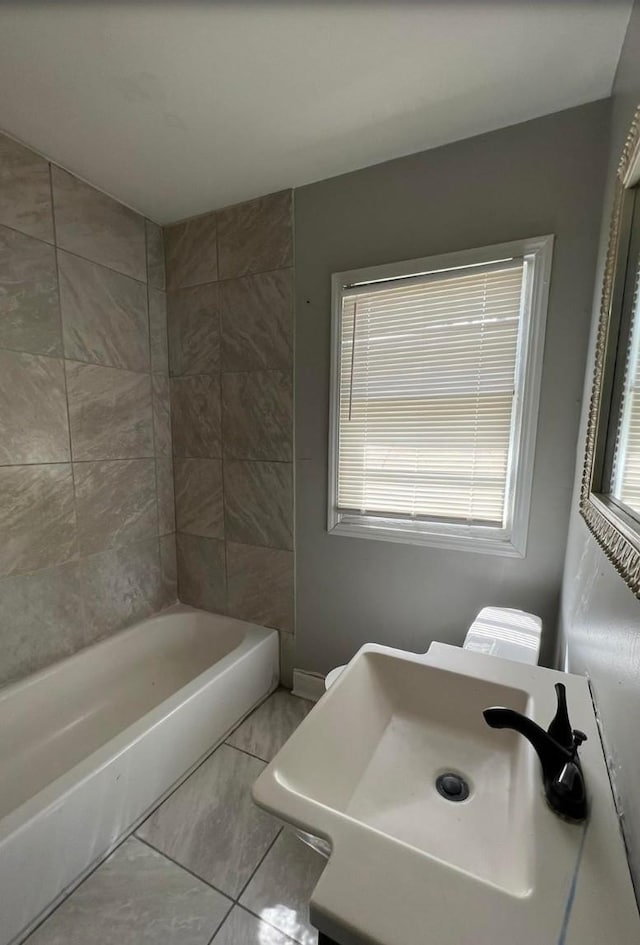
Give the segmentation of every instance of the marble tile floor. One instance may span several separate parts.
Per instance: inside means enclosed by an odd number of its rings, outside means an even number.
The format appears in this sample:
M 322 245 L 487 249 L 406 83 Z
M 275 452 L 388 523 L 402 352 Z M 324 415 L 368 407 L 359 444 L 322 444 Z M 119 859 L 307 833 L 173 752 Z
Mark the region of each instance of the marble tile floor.
M 313 706 L 280 688 L 261 704 L 98 868 L 87 877 L 27 939 L 25 945 L 277 945 L 316 945 L 317 934 L 308 921 L 308 900 L 327 861 L 252 803 L 250 793 L 252 783 Z

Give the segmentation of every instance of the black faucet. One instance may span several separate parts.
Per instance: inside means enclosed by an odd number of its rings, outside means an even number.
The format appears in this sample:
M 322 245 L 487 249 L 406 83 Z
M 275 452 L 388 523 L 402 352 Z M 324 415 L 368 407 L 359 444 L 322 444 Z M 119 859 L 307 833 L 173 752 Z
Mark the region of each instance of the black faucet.
M 546 799 L 553 810 L 560 815 L 574 821 L 584 820 L 587 814 L 587 803 L 583 771 L 577 754 L 579 746 L 588 738 L 582 731 L 571 729 L 566 702 L 566 690 L 564 684 L 558 682 L 555 686 L 557 697 L 557 710 L 547 732 L 528 717 L 512 709 L 498 707 L 485 709 L 483 715 L 488 725 L 493 728 L 506 728 L 514 730 L 526 737 L 537 752 L 542 768 L 543 782 Z

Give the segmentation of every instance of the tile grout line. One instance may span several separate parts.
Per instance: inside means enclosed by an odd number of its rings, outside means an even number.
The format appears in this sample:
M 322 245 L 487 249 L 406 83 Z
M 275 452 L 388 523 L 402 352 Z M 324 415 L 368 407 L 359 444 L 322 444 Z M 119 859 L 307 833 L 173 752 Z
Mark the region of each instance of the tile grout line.
M 65 349 L 61 298 L 60 287 L 60 273 L 58 259 L 58 255 L 55 208 L 54 205 L 51 163 L 48 164 L 49 176 L 49 183 L 52 217 L 53 245 L 56 285 L 56 295 L 58 315 L 59 336 L 61 348 L 61 357 L 54 360 L 62 360 L 64 377 L 65 395 L 65 400 L 68 429 L 69 461 L 73 462 L 73 452 L 71 434 L 71 427 L 69 405 Z
M 103 262 L 82 255 L 75 251 L 59 246 L 61 252 L 105 270 L 123 278 L 128 279 L 137 284 L 146 287 L 148 283 L 137 277 L 107 265 Z M 145 228 L 145 256 L 146 254 L 146 226 Z M 146 269 L 146 257 L 145 259 L 145 271 Z
M 132 837 L 146 846 L 181 870 L 193 877 L 203 884 L 228 900 L 233 907 L 236 901 L 229 893 L 225 892 L 208 880 L 204 878 L 166 852 L 156 846 L 144 837 L 138 835 L 137 830 L 126 839 L 130 839 Z
M 165 374 L 161 371 L 145 370 L 139 370 L 103 362 L 86 360 L 76 357 L 69 357 L 65 354 L 63 345 L 62 354 L 39 353 L 15 347 L 3 347 L 2 350 L 11 353 L 37 358 L 42 358 L 53 361 L 61 361 L 142 376 L 148 376 L 154 374 L 167 378 L 171 381 L 185 381 L 192 378 L 211 377 L 217 376 L 221 379 L 223 375 L 230 375 L 243 376 L 259 374 L 280 374 L 291 378 L 291 368 L 260 368 L 241 370 L 221 370 L 208 373 L 201 373 Z M 275 460 L 257 460 L 255 461 L 293 462 L 293 460 L 273 459 Z M 59 283 L 58 268 L 56 260 L 56 282 Z M 51 248 L 55 251 L 57 261 L 57 248 L 53 244 Z M 59 288 L 58 291 L 58 309 L 59 307 Z
M 254 912 L 250 907 L 241 902 L 242 897 L 267 858 L 269 854 L 284 831 L 285 827 L 281 826 L 273 840 L 269 845 L 255 867 L 238 895 L 234 901 L 234 906 L 245 911 L 259 922 L 263 922 L 281 935 L 300 945 L 298 940 L 289 936 L 270 922 Z M 230 744 L 225 740 L 225 745 L 264 763 L 266 766 L 270 762 L 246 750 Z M 209 944 L 215 943 L 215 938 L 221 929 L 223 924 L 216 931 Z M 263 705 L 273 696 L 272 692 L 260 705 Z M 257 706 L 250 715 L 252 715 L 261 706 Z M 233 730 L 235 731 L 244 723 L 241 723 Z M 233 732 L 227 737 L 231 738 Z
M 121 544 L 82 554 L 77 552 L 71 557 L 62 561 L 40 568 L 23 571 L 14 571 L 0 575 L 0 585 L 6 580 L 11 580 L 17 578 L 25 578 L 72 565 L 77 565 L 83 562 L 100 556 L 119 552 L 137 545 L 141 545 L 153 541 L 156 536 L 151 534 L 145 537 L 132 540 Z M 7 680 L 3 685 L 7 685 L 12 682 L 16 682 L 21 678 Z M 162 610 L 171 605 L 166 605 Z
M 80 882 L 76 882 L 60 900 L 53 910 L 47 912 L 37 924 L 32 928 L 24 939 L 20 939 L 16 945 L 24 945 L 39 928 L 44 925 L 73 894 L 110 859 L 123 844 L 132 837 L 144 843 L 149 847 L 188 873 L 190 872 L 187 868 L 173 860 L 164 853 L 158 850 L 148 841 L 138 836 L 137 832 L 150 817 L 211 758 L 220 747 L 227 743 L 223 740 L 208 752 L 186 777 L 182 778 L 168 794 L 131 830 L 105 855 L 90 869 Z M 209 942 L 209 945 L 218 933 L 237 901 L 233 899 L 200 877 L 192 875 L 233 903 Z M 271 698 L 274 692 L 271 692 L 263 699 L 243 718 L 237 723 L 227 737 L 231 736 L 240 726 Z M 272 847 L 283 828 L 280 828 L 276 837 L 267 851 Z M 249 881 L 253 878 L 253 873 Z
M 275 845 L 283 831 L 284 827 L 280 826 L 274 838 L 268 846 L 264 853 L 260 858 L 256 866 L 242 888 L 236 899 L 233 901 L 240 906 L 240 899 L 244 894 L 258 871 Z
M 42 925 L 84 884 L 126 841 L 132 837 L 141 840 L 143 839 L 137 836 L 137 832 L 144 823 L 201 767 L 206 763 L 224 742 L 222 742 L 210 750 L 185 778 L 181 779 L 176 785 L 143 819 L 134 829 L 130 831 L 104 856 L 94 865 L 79 883 L 75 883 L 63 897 L 53 910 L 46 913 L 41 920 L 29 933 L 26 939 L 21 940 L 17 945 L 22 945 Z M 247 716 L 239 721 L 232 731 L 236 730 L 262 705 L 269 699 L 272 693 L 268 694 Z M 154 849 L 148 841 L 142 841 Z M 231 898 L 225 894 L 220 893 L 228 899 Z M 167 856 L 163 852 L 161 856 Z
M 18 228 L 7 223 L 3 222 L 0 227 L 25 238 L 29 240 L 33 240 L 46 246 L 53 247 L 55 244 L 55 233 L 51 240 L 44 239 L 43 237 L 34 235 Z M 49 172 L 49 184 L 51 199 L 52 197 L 51 163 L 47 161 Z M 0 132 L 0 135 L 5 135 L 5 132 Z M 53 199 L 52 201 L 52 210 L 53 208 Z
M 269 920 L 258 914 L 241 902 L 237 901 L 232 904 L 232 908 L 228 911 L 223 921 L 216 930 L 211 940 L 209 940 L 208 945 L 215 945 L 216 936 L 220 933 L 224 925 L 231 914 L 236 908 L 240 911 L 244 912 L 259 923 L 268 926 L 269 929 L 277 933 L 279 938 L 281 937 L 285 943 L 292 943 L 292 945 L 303 945 L 299 939 L 294 938 L 276 926 Z
M 58 911 L 74 894 L 78 890 L 108 861 L 133 834 L 127 834 L 105 855 L 101 857 L 98 861 L 87 873 L 80 882 L 75 882 L 71 886 L 52 910 L 46 911 L 42 918 L 31 928 L 27 936 L 16 940 L 15 945 L 26 945 L 30 941 L 32 937 L 45 923 L 55 915 Z
M 160 524 L 160 503 L 158 469 L 158 456 L 156 447 L 155 410 L 155 395 L 153 381 L 153 358 L 152 349 L 151 326 L 150 288 L 149 277 L 149 251 L 146 219 L 144 225 L 144 247 L 146 280 L 145 284 L 146 318 L 148 353 L 148 373 L 150 389 L 151 419 L 151 436 L 154 465 L 155 517 L 158 554 L 158 561 L 160 573 L 160 582 L 164 598 L 164 579 L 162 562 Z
M 247 913 L 259 922 L 269 926 L 269 928 L 276 932 L 286 940 L 285 945 L 290 942 L 294 945 L 304 945 L 304 943 L 299 939 L 285 932 L 280 928 L 274 925 L 270 920 L 265 918 L 261 915 L 259 915 L 245 904 L 239 902 L 234 904 L 234 909 L 237 905 L 237 908 Z M 220 928 L 214 933 L 217 935 Z
M 284 828 L 280 826 L 275 836 L 261 857 L 237 896 L 233 896 L 219 888 L 209 881 L 200 876 L 192 870 L 162 850 L 158 848 L 148 840 L 138 834 L 139 829 L 175 792 L 171 792 L 163 801 L 161 805 L 158 805 L 130 836 L 134 837 L 174 864 L 222 895 L 231 900 L 232 907 L 239 903 L 240 898 L 243 894 L 277 840 Z M 262 762 L 266 765 L 269 763 L 256 756 L 228 744 L 225 739 L 202 761 L 201 765 L 206 761 L 222 746 L 239 751 Z M 242 719 L 227 737 L 229 737 L 255 712 L 270 699 L 273 693 L 271 693 L 256 706 L 246 718 Z M 188 778 L 176 787 L 176 791 L 202 766 L 200 765 L 191 772 Z M 217 934 L 223 923 L 220 924 L 210 942 Z M 225 917 L 225 921 L 229 913 Z
M 144 281 L 126 272 L 116 269 L 90 257 L 82 255 L 74 251 L 58 245 L 54 226 L 54 235 L 51 241 L 35 236 L 3 222 L 0 226 L 12 232 L 31 240 L 34 240 L 47 246 L 52 247 L 59 248 L 60 251 L 90 264 L 95 265 L 112 273 L 131 280 L 140 285 L 147 285 Z M 47 162 L 49 167 L 49 175 L 52 210 L 54 213 L 52 170 L 53 162 Z M 120 203 L 116 198 L 112 198 L 116 203 Z
M 102 362 L 83 360 L 79 358 L 66 356 L 64 352 L 64 341 L 61 355 L 36 353 L 18 348 L 10 347 L 3 347 L 2 350 L 10 353 L 56 361 L 64 361 L 69 363 L 101 368 L 114 371 L 122 372 L 139 376 L 148 376 L 153 373 L 168 377 L 160 372 L 153 372 L 146 370 L 138 370 Z M 51 247 L 55 252 L 57 261 L 57 247 L 53 246 Z M 183 375 L 186 377 L 194 377 L 202 375 Z M 58 267 L 56 262 L 56 276 L 58 277 Z M 60 321 L 62 325 L 62 317 Z M 59 280 L 57 277 L 57 284 Z
M 53 240 L 53 248 L 55 269 L 59 332 L 62 356 L 62 370 L 64 385 L 65 406 L 67 422 L 67 433 L 69 452 L 69 463 L 70 468 L 73 498 L 73 510 L 75 545 L 75 553 L 63 562 L 57 562 L 61 565 L 67 561 L 78 560 L 82 558 L 80 547 L 80 536 L 76 479 L 74 467 L 74 455 L 69 400 L 67 369 L 66 364 L 64 330 L 60 286 L 60 272 L 58 254 L 56 217 L 53 184 L 52 165 L 48 162 L 49 189 L 51 205 Z M 80 593 L 77 597 L 77 602 L 81 611 L 85 616 L 85 605 L 84 596 Z
M 106 458 L 86 459 L 75 458 L 69 459 L 46 460 L 37 462 L 0 463 L 0 468 L 16 466 L 62 465 L 73 463 L 78 464 L 96 462 L 119 462 L 149 460 L 155 458 L 154 453 L 143 456 L 119 456 Z M 184 456 L 169 454 L 159 454 L 160 458 L 170 458 L 185 461 L 205 461 L 233 463 L 281 465 L 288 466 L 292 465 L 291 461 L 281 460 L 253 460 L 216 457 Z M 276 547 L 266 545 L 262 547 Z M 291 549 L 278 549 L 282 550 L 293 550 Z
M 219 355 L 218 387 L 219 397 L 220 425 L 220 449 L 221 457 L 220 461 L 222 501 L 222 524 L 224 547 L 224 577 L 225 613 L 229 614 L 230 610 L 229 603 L 230 598 L 229 589 L 229 563 L 227 529 L 227 511 L 225 495 L 225 466 L 224 462 L 225 442 L 225 416 L 222 373 L 222 366 L 224 345 L 223 341 L 222 308 L 220 296 L 220 262 L 218 220 L 218 212 L 215 216 L 216 246 L 216 290 Z
M 281 930 L 262 918 L 241 902 L 241 898 L 244 894 L 283 832 L 284 827 L 280 826 L 273 840 L 270 842 L 246 881 L 237 895 L 233 896 L 216 886 L 164 851 L 160 849 L 148 840 L 137 833 L 132 834 L 136 839 L 145 844 L 155 852 L 166 859 L 178 868 L 184 871 L 230 901 L 231 905 L 222 921 L 218 926 L 209 940 L 209 945 L 213 942 L 235 907 L 242 909 L 258 921 L 263 921 L 278 933 L 283 934 Z M 264 760 L 257 756 L 228 744 L 225 740 L 222 744 L 226 747 L 239 751 L 267 764 Z M 242 725 L 247 719 L 243 719 L 238 725 L 234 731 Z M 257 710 L 258 706 L 249 714 L 251 715 Z M 267 701 L 269 696 L 260 705 Z
M 187 777 L 183 777 L 175 786 L 147 815 L 129 835 L 135 835 L 137 830 L 185 783 L 190 779 L 192 775 L 204 765 L 222 745 L 227 744 L 223 739 L 204 755 L 204 756 L 189 773 Z M 263 699 L 243 718 L 236 724 L 232 730 L 226 737 L 229 737 L 234 732 L 259 708 L 274 694 L 270 692 L 267 696 Z
M 264 763 L 266 766 L 271 762 L 247 750 L 232 744 L 227 740 L 222 743 L 226 746 L 249 756 Z M 229 734 L 228 738 L 232 737 L 233 733 Z
M 165 279 L 165 287 L 163 291 L 175 293 L 183 290 L 194 289 L 204 285 L 227 283 L 245 280 L 258 276 L 272 274 L 283 271 L 293 271 L 294 264 L 278 266 L 270 269 L 253 270 L 234 276 L 229 276 L 192 284 L 169 287 Z M 147 284 L 143 280 L 126 272 L 116 269 L 90 257 L 85 256 L 61 246 L 61 251 L 143 285 Z M 36 236 L 3 222 L 1 226 L 28 239 L 34 240 L 48 246 L 55 245 L 54 239 L 50 241 Z M 137 211 L 128 208 L 144 221 L 148 221 L 163 230 L 179 224 L 159 224 Z M 50 187 L 52 192 L 51 171 L 53 166 L 60 167 L 51 161 L 47 161 L 49 168 Z M 108 194 L 103 194 L 123 206 L 128 206 L 117 199 Z M 64 171 L 79 180 L 72 172 Z M 93 185 L 87 185 L 96 189 Z
M 155 457 L 152 454 L 147 456 L 121 457 L 110 458 L 82 459 L 71 459 L 25 463 L 26 462 L 10 463 L 0 463 L 0 468 L 29 467 L 56 465 L 60 466 L 65 465 L 79 465 L 95 463 L 111 462 L 115 463 L 153 461 Z
M 177 515 L 176 484 L 176 458 L 174 448 L 173 409 L 171 362 L 171 344 L 169 328 L 170 311 L 168 283 L 168 268 L 164 225 L 158 225 L 160 233 L 162 261 L 162 276 L 163 288 L 157 291 L 163 291 L 165 301 L 164 312 L 164 331 L 166 339 L 166 376 L 160 372 L 154 372 L 152 362 L 152 411 L 155 400 L 154 395 L 153 378 L 155 373 L 160 373 L 167 381 L 168 422 L 169 440 L 169 452 L 166 458 L 170 467 L 172 494 L 173 531 L 169 533 L 173 538 L 173 551 L 172 560 L 174 567 L 174 580 L 172 587 L 176 602 L 180 603 L 180 594 Z M 162 554 L 160 550 L 161 568 L 162 573 Z M 148 229 L 145 225 L 145 237 Z M 154 416 L 154 431 L 155 429 L 155 414 Z
M 296 516 L 297 512 L 296 461 L 297 438 L 296 429 L 296 384 L 297 378 L 296 355 L 297 321 L 295 316 L 296 311 L 296 188 L 290 188 L 290 199 L 289 218 L 291 237 L 291 283 L 292 287 L 290 316 L 291 320 L 291 422 L 290 435 L 292 470 L 292 484 L 291 507 L 292 522 L 291 539 L 293 558 L 292 572 L 293 582 L 291 605 L 291 632 L 293 640 L 292 650 L 294 654 L 296 650 L 297 608 L 297 580 L 298 570 L 297 563 Z M 280 671 L 282 676 L 282 633 L 279 637 L 280 647 Z M 295 655 L 293 655 L 292 662 L 295 662 Z
M 247 280 L 264 275 L 271 275 L 280 272 L 293 272 L 294 268 L 293 263 L 289 265 L 282 265 L 267 269 L 262 269 L 254 270 L 231 276 L 220 277 L 218 271 L 218 278 L 214 279 L 208 279 L 202 282 L 169 286 L 168 281 L 165 283 L 167 292 L 176 293 L 195 289 L 205 286 L 216 284 L 218 285 Z M 165 224 L 160 228 L 165 229 L 171 228 L 173 224 Z M 218 250 L 217 242 L 216 238 L 216 250 Z M 31 238 L 38 239 L 36 236 Z

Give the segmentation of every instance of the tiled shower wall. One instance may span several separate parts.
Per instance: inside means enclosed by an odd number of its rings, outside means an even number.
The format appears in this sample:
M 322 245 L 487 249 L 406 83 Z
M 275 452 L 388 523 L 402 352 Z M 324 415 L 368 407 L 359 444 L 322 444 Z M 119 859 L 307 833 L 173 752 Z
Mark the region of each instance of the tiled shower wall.
M 287 644 L 293 632 L 294 563 L 293 544 L 293 468 L 292 333 L 293 279 L 292 192 L 286 191 L 231 207 L 165 228 L 171 392 L 173 425 L 179 598 L 184 602 L 280 629 Z
M 23 676 L 173 602 L 176 598 L 174 513 L 162 229 L 10 139 L 0 135 L 0 683 Z

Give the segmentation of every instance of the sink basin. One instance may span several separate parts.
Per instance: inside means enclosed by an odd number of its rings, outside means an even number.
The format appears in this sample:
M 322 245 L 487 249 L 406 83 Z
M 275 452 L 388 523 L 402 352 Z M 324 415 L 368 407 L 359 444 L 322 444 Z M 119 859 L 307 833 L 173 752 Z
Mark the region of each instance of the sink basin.
M 527 693 L 478 680 L 470 687 L 468 678 L 417 663 L 403 669 L 397 659 L 372 653 L 360 666 L 384 707 L 369 741 L 370 753 L 363 767 L 354 765 L 350 770 L 353 786 L 345 811 L 348 815 L 430 855 L 519 894 L 526 894 L 530 887 L 530 858 L 522 841 L 526 804 L 521 801 L 531 787 L 529 753 L 523 739 L 512 733 L 494 732 L 485 724 L 481 711 L 489 705 L 507 705 L 526 712 Z M 435 786 L 438 776 L 451 772 L 462 777 L 470 789 L 468 798 L 460 802 L 442 797 Z
M 494 731 L 485 724 L 481 710 L 492 705 L 504 705 L 526 713 L 528 697 L 524 691 L 374 651 L 365 653 L 349 668 L 349 680 L 337 682 L 323 712 L 313 713 L 299 737 L 294 736 L 281 755 L 277 778 L 292 792 L 315 803 L 517 895 L 526 895 L 531 886 L 531 847 L 524 842 L 529 806 L 526 799 L 534 787 L 530 752 L 526 741 L 512 732 Z M 436 788 L 438 776 L 448 773 L 460 776 L 468 786 L 469 796 L 460 802 L 444 798 Z M 255 796 L 261 801 L 260 781 Z
M 487 945 L 515 941 L 520 945 L 600 945 L 605 940 L 627 945 L 640 941 L 640 928 L 587 681 L 582 678 L 433 642 L 427 654 L 417 655 L 372 644 L 364 646 L 255 782 L 254 799 L 262 807 L 327 845 L 331 855 L 310 900 L 311 922 L 329 938 L 343 945 L 412 945 L 429 940 L 444 945 Z M 513 731 L 489 729 L 481 711 L 494 704 L 510 707 L 547 726 L 556 709 L 554 683 L 565 682 L 572 718 L 589 736 L 581 751 L 590 802 L 590 819 L 583 824 L 568 823 L 551 811 L 544 797 L 539 762 L 528 742 Z M 448 784 L 454 795 L 462 780 L 469 795 L 456 801 L 441 795 L 435 784 L 442 775 L 452 776 Z

